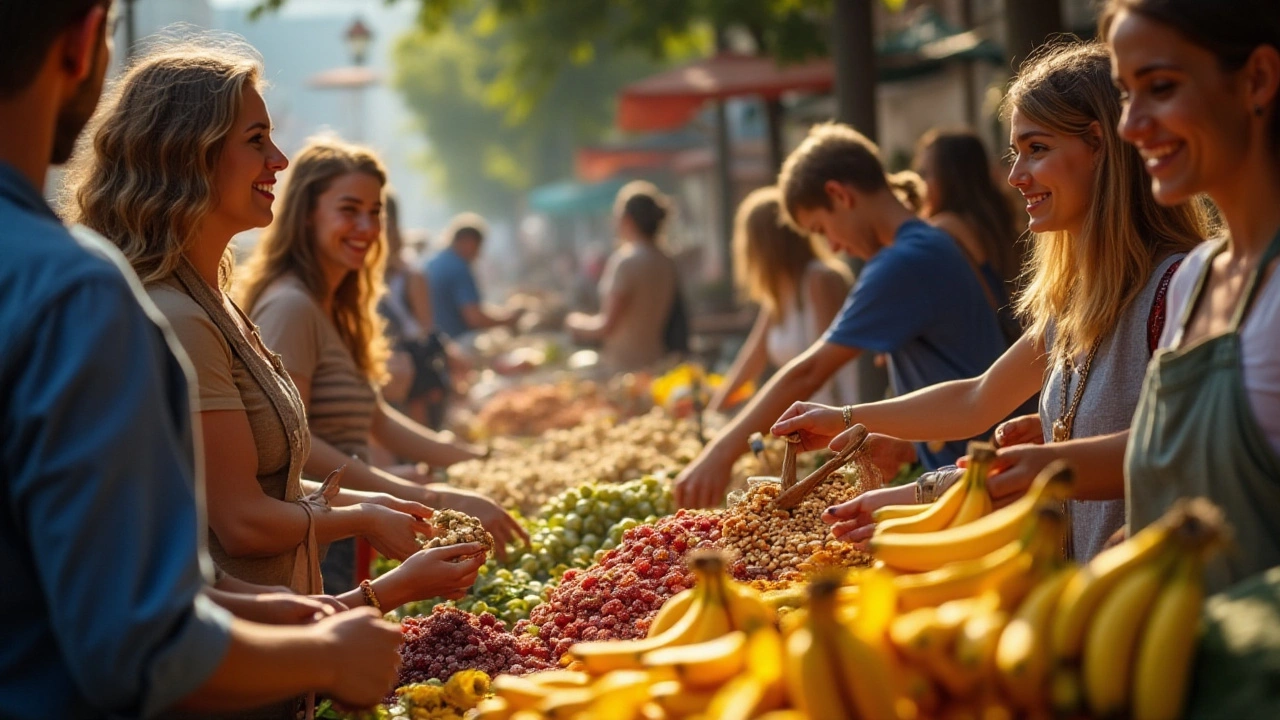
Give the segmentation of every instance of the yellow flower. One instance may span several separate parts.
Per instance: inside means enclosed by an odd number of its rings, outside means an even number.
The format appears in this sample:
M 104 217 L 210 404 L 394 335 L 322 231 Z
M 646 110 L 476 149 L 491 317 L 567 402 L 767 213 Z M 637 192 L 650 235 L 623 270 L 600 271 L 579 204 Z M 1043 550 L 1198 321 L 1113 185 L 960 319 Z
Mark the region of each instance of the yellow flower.
M 488 693 L 490 680 L 486 673 L 476 670 L 464 670 L 454 674 L 445 685 L 443 692 L 443 700 L 454 708 L 464 711 L 473 708 Z
M 428 710 L 432 710 L 442 707 L 444 703 L 442 696 L 442 687 L 425 684 L 414 684 L 399 688 L 396 692 L 403 700 L 407 700 L 413 708 L 422 708 Z M 426 720 L 414 715 L 414 720 Z

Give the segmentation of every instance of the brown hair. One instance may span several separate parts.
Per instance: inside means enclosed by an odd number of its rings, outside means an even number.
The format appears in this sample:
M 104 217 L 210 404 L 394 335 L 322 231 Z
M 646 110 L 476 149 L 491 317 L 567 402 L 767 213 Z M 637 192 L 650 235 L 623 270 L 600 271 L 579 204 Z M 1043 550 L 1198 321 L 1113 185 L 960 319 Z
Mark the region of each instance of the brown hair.
M 110 7 L 110 0 L 58 0 L 51 2 L 41 2 L 37 0 L 0 0 L 0 71 L 0 98 L 8 98 L 31 86 L 44 63 L 52 44 L 59 34 L 75 23 L 79 22 L 96 6 Z M 104 28 L 109 28 L 109 23 L 104 23 Z
M 628 183 L 619 190 L 615 204 L 615 212 L 630 219 L 640 234 L 647 240 L 656 241 L 661 233 L 666 219 L 670 213 L 670 203 L 666 196 L 652 183 L 640 180 Z
M 371 150 L 328 137 L 311 139 L 292 163 L 276 220 L 264 233 L 247 263 L 240 288 L 241 299 L 249 313 L 272 282 L 288 274 L 297 276 L 316 300 L 322 300 L 328 291 L 316 250 L 316 242 L 310 221 L 319 199 L 339 177 L 358 172 L 373 177 L 385 188 L 387 179 L 383 166 Z M 359 368 L 371 381 L 381 382 L 385 375 L 385 363 L 390 353 L 383 331 L 383 322 L 375 308 L 384 291 L 385 240 L 381 239 L 371 247 L 364 267 L 345 276 L 334 293 L 331 319 Z
M 68 222 L 83 223 L 118 245 L 144 284 L 168 277 L 181 262 L 204 218 L 218 205 L 214 177 L 221 150 L 239 112 L 245 88 L 260 89 L 261 59 L 248 44 L 211 34 L 158 48 L 137 60 L 111 88 L 83 140 L 92 143 L 92 152 L 75 153 L 62 190 L 62 208 Z M 227 249 L 218 277 L 224 290 L 230 286 L 231 250 Z
M 1117 15 L 1123 10 L 1172 28 L 1192 43 L 1206 49 L 1218 58 L 1225 71 L 1240 70 L 1259 46 L 1269 45 L 1280 51 L 1280 3 L 1275 0 L 1216 0 L 1212 3 L 1201 0 L 1108 0 L 1099 18 L 1099 37 L 1106 39 Z M 1274 150 L 1280 151 L 1280 107 L 1272 114 L 1271 137 Z
M 488 233 L 487 224 L 482 216 L 473 212 L 463 212 L 452 218 L 443 233 L 443 237 L 448 238 L 448 242 L 456 242 L 467 235 L 481 242 Z
M 736 213 L 733 243 L 735 281 L 740 290 L 776 319 L 788 304 L 788 299 L 798 296 L 806 269 L 816 260 L 842 276 L 849 285 L 853 279 L 847 267 L 836 260 L 824 243 L 814 236 L 802 234 L 782 220 L 781 193 L 775 185 L 754 190 L 740 204 Z
M 887 179 L 890 188 L 902 203 L 914 214 L 922 213 L 926 201 L 927 187 L 922 177 L 916 172 L 912 170 L 902 170 L 889 175 Z
M 826 182 L 834 181 L 849 185 L 858 190 L 867 193 L 888 189 L 888 181 L 875 144 L 850 126 L 832 122 L 812 126 L 804 141 L 788 156 L 779 174 L 778 186 L 781 190 L 786 214 L 792 218 L 799 209 L 831 208 L 831 203 L 825 189 Z
M 989 264 L 1006 283 L 1012 283 L 1019 271 L 1019 254 L 1016 247 L 1018 234 L 1015 228 L 1012 208 L 996 185 L 992 174 L 987 151 L 979 137 L 969 130 L 948 131 L 932 130 L 924 135 L 917 144 L 916 163 L 918 169 L 928 159 L 933 182 L 926 204 L 932 214 L 947 212 L 955 214 L 973 227 Z
M 1026 286 L 1015 304 L 1032 337 L 1042 338 L 1050 319 L 1057 325 L 1056 345 L 1068 354 L 1080 354 L 1115 327 L 1120 316 L 1146 284 L 1158 259 L 1173 253 L 1189 251 L 1208 234 L 1204 214 L 1198 206 L 1189 203 L 1167 208 L 1156 203 L 1137 148 L 1120 139 L 1117 128 L 1121 110 L 1118 92 L 1111 79 L 1109 54 L 1101 43 L 1069 42 L 1043 49 L 1026 61 L 1007 93 L 1003 110 L 1008 115 L 1015 109 L 1040 126 L 1096 144 L 1090 129 L 1096 124 L 1101 132 L 1090 200 L 1081 238 L 1062 231 L 1036 235 L 1026 271 Z

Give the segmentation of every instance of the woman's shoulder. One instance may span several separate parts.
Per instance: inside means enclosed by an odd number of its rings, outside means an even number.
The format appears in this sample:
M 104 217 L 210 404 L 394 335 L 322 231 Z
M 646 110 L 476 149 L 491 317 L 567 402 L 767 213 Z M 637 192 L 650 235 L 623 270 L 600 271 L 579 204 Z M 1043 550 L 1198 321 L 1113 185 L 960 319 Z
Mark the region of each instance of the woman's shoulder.
M 171 278 L 146 283 L 145 289 L 149 298 L 173 325 L 181 321 L 199 320 L 210 321 L 208 312 L 180 285 Z
M 250 313 L 255 319 L 263 315 L 323 315 L 322 309 L 299 279 L 289 274 L 273 281 L 262 293 Z
M 145 287 L 148 297 L 164 316 L 188 354 L 198 366 L 202 363 L 211 349 L 218 348 L 230 353 L 229 342 L 208 311 L 177 283 L 171 279 L 149 282 Z

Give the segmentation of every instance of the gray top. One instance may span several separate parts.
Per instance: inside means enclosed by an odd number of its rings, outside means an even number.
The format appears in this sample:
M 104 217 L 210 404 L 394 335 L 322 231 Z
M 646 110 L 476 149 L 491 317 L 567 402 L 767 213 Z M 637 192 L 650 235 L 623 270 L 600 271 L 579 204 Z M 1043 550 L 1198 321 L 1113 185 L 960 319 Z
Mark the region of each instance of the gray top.
M 1175 254 L 1159 263 L 1142 290 L 1121 316 L 1115 330 L 1103 339 L 1092 362 L 1078 409 L 1075 415 L 1072 438 L 1083 438 L 1111 434 L 1129 429 L 1141 393 L 1143 381 L 1151 354 L 1148 335 L 1148 322 L 1159 285 L 1170 265 L 1182 258 L 1184 254 Z M 1071 558 L 1086 563 L 1101 550 L 1109 537 L 1125 524 L 1124 500 L 1104 501 L 1068 501 L 1071 518 Z M 1052 439 L 1052 423 L 1062 415 L 1061 395 L 1064 369 L 1057 353 L 1050 350 L 1050 371 L 1040 395 L 1040 415 L 1046 443 Z M 1068 404 L 1074 396 L 1079 380 L 1079 366 L 1085 358 L 1075 358 L 1076 368 L 1068 387 Z M 1046 330 L 1045 346 L 1052 349 L 1056 327 L 1051 321 Z

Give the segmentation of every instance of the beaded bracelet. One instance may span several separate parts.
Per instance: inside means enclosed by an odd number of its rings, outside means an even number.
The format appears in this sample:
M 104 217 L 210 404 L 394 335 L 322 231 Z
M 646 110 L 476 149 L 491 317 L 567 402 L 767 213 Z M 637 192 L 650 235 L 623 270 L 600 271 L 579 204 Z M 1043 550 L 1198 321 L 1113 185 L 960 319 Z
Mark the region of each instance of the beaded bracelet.
M 361 581 L 360 586 L 368 605 L 372 606 L 380 612 L 382 612 L 382 608 L 373 588 L 370 580 L 366 579 Z

